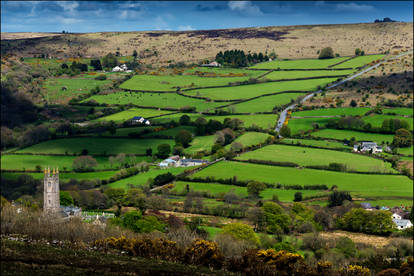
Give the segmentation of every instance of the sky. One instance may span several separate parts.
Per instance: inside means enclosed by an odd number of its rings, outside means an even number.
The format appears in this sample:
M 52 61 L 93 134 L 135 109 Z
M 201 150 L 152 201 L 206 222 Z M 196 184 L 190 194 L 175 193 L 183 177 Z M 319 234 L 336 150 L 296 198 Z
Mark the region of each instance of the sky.
M 76 33 L 110 31 L 133 31 L 166 30 L 178 31 L 270 26 L 302 25 L 315 24 L 339 24 L 372 22 L 376 19 L 387 17 L 398 21 L 413 22 L 413 1 L 407 1 L 5 1 L 1 0 L 1 32 L 60 32 L 64 30 Z

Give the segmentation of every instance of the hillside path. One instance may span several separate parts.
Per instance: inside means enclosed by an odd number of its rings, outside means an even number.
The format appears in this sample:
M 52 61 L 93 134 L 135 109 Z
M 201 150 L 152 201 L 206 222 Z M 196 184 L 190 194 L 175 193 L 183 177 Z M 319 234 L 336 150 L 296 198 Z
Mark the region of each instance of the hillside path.
M 378 67 L 382 64 L 391 60 L 393 60 L 406 55 L 411 54 L 414 52 L 412 50 L 407 52 L 399 54 L 400 55 L 390 57 L 386 59 L 357 73 L 346 78 L 326 88 L 326 89 L 330 89 L 338 86 L 344 83 L 360 76 L 365 73 Z M 287 112 L 290 110 L 294 109 L 297 105 L 297 103 L 293 103 L 295 104 L 290 105 L 281 112 L 280 116 L 275 129 L 276 132 L 279 132 L 285 121 L 287 116 Z M 322 93 L 322 89 L 312 93 L 305 96 L 300 102 L 301 103 L 302 103 L 308 100 L 318 93 Z

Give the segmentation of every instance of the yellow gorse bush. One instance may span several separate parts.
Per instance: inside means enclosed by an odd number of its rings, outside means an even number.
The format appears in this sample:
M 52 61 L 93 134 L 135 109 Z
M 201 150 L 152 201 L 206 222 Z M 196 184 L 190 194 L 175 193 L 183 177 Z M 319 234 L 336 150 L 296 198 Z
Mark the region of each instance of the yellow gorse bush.
M 349 265 L 348 267 L 340 269 L 340 271 L 341 275 L 352 276 L 370 276 L 371 274 L 369 269 L 358 265 Z
M 276 267 L 276 269 L 279 269 L 292 268 L 294 264 L 295 264 L 299 261 L 303 261 L 303 257 L 301 255 L 294 253 L 287 252 L 282 250 L 281 251 L 277 251 L 273 249 L 268 249 L 266 250 L 259 250 L 256 255 L 258 259 L 269 265 Z

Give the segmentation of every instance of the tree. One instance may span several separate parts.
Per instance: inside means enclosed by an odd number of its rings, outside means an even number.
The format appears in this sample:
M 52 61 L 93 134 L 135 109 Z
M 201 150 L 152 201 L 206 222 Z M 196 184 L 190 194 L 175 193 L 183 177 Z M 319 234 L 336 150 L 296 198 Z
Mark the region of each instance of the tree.
M 179 120 L 180 125 L 190 125 L 191 121 L 191 118 L 187 115 L 185 114 L 181 116 Z
M 334 58 L 334 52 L 332 48 L 330 47 L 326 47 L 321 50 L 318 58 L 321 59 L 325 59 Z
M 97 161 L 91 156 L 88 155 L 84 156 L 80 156 L 74 159 L 72 165 L 73 169 L 78 172 L 92 171 L 95 169 L 93 168 L 97 166 Z
M 249 195 L 249 196 L 257 198 L 258 197 L 259 197 L 260 192 L 266 189 L 266 185 L 264 183 L 257 181 L 250 181 L 247 185 L 247 191 Z
M 171 152 L 171 146 L 168 144 L 160 144 L 159 146 L 158 144 L 157 151 L 158 149 L 157 156 L 159 158 L 167 158 Z
M 63 206 L 70 206 L 74 205 L 74 201 L 71 195 L 66 191 L 60 191 L 60 204 Z
M 266 223 L 265 220 L 265 214 L 262 208 L 257 207 L 253 207 L 248 210 L 247 215 L 248 219 L 254 224 L 254 227 L 256 231 L 262 231 L 264 228 Z
M 111 53 L 110 53 L 103 57 L 102 62 L 102 66 L 106 68 L 112 68 L 118 65 L 118 61 L 115 55 Z
M 289 229 L 289 228 L 291 221 L 290 217 L 286 214 L 281 206 L 273 202 L 268 201 L 263 204 L 263 208 L 267 226 L 267 232 L 275 234 L 282 234 L 282 232 L 288 233 Z
M 241 143 L 237 142 L 233 142 L 231 145 L 230 151 L 231 150 L 233 152 L 239 152 L 243 150 L 243 145 Z
M 138 207 L 137 208 L 143 213 L 144 213 L 147 207 L 146 200 L 147 196 L 145 195 L 141 189 L 133 188 L 129 188 L 124 198 L 124 204 L 128 206 Z
M 188 147 L 192 140 L 193 140 L 193 136 L 189 131 L 185 130 L 181 130 L 175 137 L 175 142 L 180 144 L 183 145 L 184 148 Z
M 294 195 L 294 201 L 297 202 L 303 201 L 302 200 L 303 198 L 302 193 L 303 192 L 296 192 Z
M 133 54 L 132 54 L 134 58 L 134 60 L 137 58 L 138 54 L 136 50 L 134 48 Z
M 352 107 L 356 107 L 357 106 L 357 102 L 353 99 L 352 101 L 351 99 L 350 106 Z
M 125 190 L 121 188 L 107 188 L 104 193 L 113 203 L 117 205 L 118 209 L 117 210 L 116 215 L 119 216 L 122 204 L 123 204 L 125 195 Z
M 338 224 L 339 228 L 349 231 L 357 232 L 361 232 L 369 234 L 387 235 L 394 231 L 396 226 L 392 220 L 391 212 L 387 211 L 367 211 L 361 208 L 354 208 L 345 214 L 342 218 L 338 220 Z
M 161 174 L 159 175 L 154 178 L 154 182 L 153 185 L 158 186 L 160 186 L 172 181 L 176 178 L 175 177 L 172 173 L 168 172 L 169 173 Z
M 245 224 L 241 223 L 232 223 L 224 226 L 221 233 L 229 235 L 238 240 L 246 241 L 247 242 L 253 245 L 259 245 L 259 240 L 255 233 L 251 227 Z
M 283 137 L 289 137 L 291 136 L 291 132 L 290 128 L 286 125 L 284 125 L 280 130 L 280 135 Z
M 332 191 L 334 192 L 330 194 L 328 198 L 328 206 L 331 207 L 337 206 L 341 206 L 345 200 L 352 201 L 352 198 L 349 192 L 337 191 Z
M 393 139 L 392 144 L 393 146 L 398 147 L 410 147 L 412 144 L 412 136 L 411 132 L 406 129 L 402 128 L 397 130 Z
M 98 59 L 95 59 L 91 60 L 90 64 L 93 68 L 94 66 L 94 70 L 96 71 L 98 71 L 102 70 L 102 66 L 100 60 Z
M 360 48 L 356 48 L 355 51 L 355 55 L 357 56 L 361 55 L 361 49 Z

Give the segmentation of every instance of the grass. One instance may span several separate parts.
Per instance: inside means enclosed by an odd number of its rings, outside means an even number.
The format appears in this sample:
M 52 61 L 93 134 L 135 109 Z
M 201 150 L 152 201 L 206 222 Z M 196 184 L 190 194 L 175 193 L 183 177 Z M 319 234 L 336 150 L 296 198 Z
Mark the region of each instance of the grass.
M 301 96 L 305 96 L 305 93 L 283 93 L 281 94 L 261 97 L 250 101 L 244 102 L 238 104 L 236 103 L 228 107 L 223 108 L 223 110 L 228 110 L 233 111 L 239 113 L 244 113 L 267 112 L 272 112 L 275 106 L 282 106 L 290 103 L 294 100 Z
M 389 119 L 398 119 L 401 121 L 405 121 L 408 123 L 409 129 L 410 130 L 414 129 L 413 128 L 413 119 L 411 118 L 404 118 L 399 116 L 387 115 L 369 115 L 371 116 L 366 116 L 362 118 L 365 121 L 363 122 L 369 123 L 373 126 L 371 127 L 376 127 L 380 128 L 381 127 L 384 120 Z
M 195 153 L 201 151 L 205 151 L 210 152 L 212 147 L 214 144 L 216 139 L 215 135 L 210 135 L 208 136 L 196 136 L 191 143 L 191 145 L 187 148 L 185 150 L 186 153 Z
M 129 133 L 140 133 L 146 130 L 153 130 L 160 127 L 154 126 L 140 126 L 138 127 L 117 128 L 116 130 L 116 133 L 114 134 L 110 134 L 109 130 L 101 135 L 107 136 L 122 137 L 127 137 Z M 83 135 L 87 136 L 95 136 L 98 134 L 92 133 L 88 133 Z
M 234 140 L 233 142 L 237 142 L 242 144 L 244 148 L 245 147 L 251 146 L 253 145 L 257 145 L 265 142 L 268 137 L 270 137 L 270 135 L 265 133 L 257 132 L 246 132 Z M 225 147 L 226 149 L 230 149 L 231 145 L 232 144 L 230 144 Z
M 77 157 L 71 156 L 56 156 L 34 155 L 1 155 L 1 166 L 2 170 L 35 170 L 37 165 L 41 166 L 42 170 L 48 166 L 52 167 L 58 164 L 60 170 L 72 170 L 72 166 L 73 160 Z M 97 160 L 98 166 L 94 168 L 98 170 L 105 169 L 111 169 L 110 163 L 108 161 L 108 157 L 93 157 Z M 137 156 L 136 159 L 137 162 L 144 161 L 150 162 L 150 158 L 145 156 Z M 114 166 L 114 167 L 118 166 L 118 163 Z
M 149 137 L 158 135 L 174 137 L 182 130 L 186 130 L 194 134 L 195 132 L 195 127 L 191 126 L 178 126 L 178 127 L 157 131 L 150 133 L 141 135 L 144 137 Z
M 87 102 L 93 100 L 100 104 L 104 103 L 111 105 L 115 104 L 124 105 L 133 104 L 138 106 L 179 109 L 183 107 L 195 107 L 199 111 L 204 111 L 224 104 L 223 103 L 205 102 L 207 101 L 182 96 L 175 93 L 153 93 L 131 92 L 119 92 L 103 95 L 95 95 L 89 98 L 82 101 L 83 102 Z
M 342 142 L 332 141 L 322 140 L 302 139 L 285 138 L 283 141 L 284 143 L 295 144 L 299 143 L 302 145 L 314 146 L 319 147 L 331 149 L 346 149 L 351 150 L 351 148 L 347 146 L 345 146 Z
M 381 144 L 387 142 L 391 143 L 393 139 L 393 135 L 382 134 L 361 132 L 348 130 L 325 129 L 318 131 L 311 134 L 312 136 L 317 137 L 332 139 L 344 140 L 345 139 L 350 139 L 354 136 L 357 141 L 373 141 L 377 143 L 377 144 Z
M 83 180 L 104 179 L 109 179 L 109 178 L 117 173 L 117 171 L 98 171 L 100 172 L 96 172 L 74 173 L 59 173 L 60 180 L 67 180 L 72 179 Z M 17 179 L 20 175 L 24 174 L 29 175 L 36 179 L 43 179 L 44 177 L 44 173 L 16 173 L 2 172 L 1 174 L 3 178 L 10 179 Z
M 318 124 L 320 128 L 321 127 L 325 126 L 326 124 L 331 118 L 301 118 L 299 119 L 290 119 L 288 122 L 288 126 L 291 130 L 292 135 L 293 134 L 297 134 L 301 132 L 302 131 L 312 130 L 313 128 L 313 124 Z
M 206 73 L 216 74 L 217 76 L 221 76 L 224 78 L 228 78 L 229 75 L 234 74 L 243 75 L 247 77 L 254 78 L 255 78 L 267 72 L 268 71 L 249 70 L 237 68 L 227 68 L 219 67 L 221 68 L 207 67 L 193 67 L 195 68 L 188 69 L 184 71 L 184 74 L 193 74 L 197 71 L 201 72 Z
M 346 165 L 347 169 L 363 172 L 397 172 L 391 168 L 391 164 L 384 162 L 381 160 L 362 155 L 338 151 L 312 148 L 307 148 L 284 145 L 269 145 L 259 149 L 245 153 L 236 158 L 238 160 L 247 160 L 249 159 L 264 160 L 279 162 L 293 162 L 301 166 L 319 165 L 323 165 L 327 166 L 331 163 L 340 163 Z
M 235 162 L 227 161 L 223 161 L 212 165 L 194 174 L 193 177 L 199 177 L 204 178 L 208 176 L 213 176 L 217 179 L 222 178 L 230 178 L 236 176 L 238 180 L 252 180 L 261 181 L 269 183 L 280 183 L 286 185 L 317 185 L 324 184 L 330 187 L 337 184 L 339 190 L 356 192 L 362 195 L 379 196 L 412 196 L 413 192 L 413 183 L 408 177 L 400 175 L 383 175 L 365 174 L 345 173 L 329 171 L 272 166 Z
M 343 63 L 335 66 L 334 65 L 333 69 L 344 68 L 355 68 L 360 67 L 373 61 L 378 60 L 384 57 L 386 55 L 369 55 L 367 56 L 359 56 Z
M 69 139 L 60 139 L 43 142 L 17 151 L 19 153 L 33 153 L 56 154 L 80 154 L 83 149 L 87 149 L 89 154 L 107 154 L 107 155 L 123 153 L 141 154 L 145 154 L 146 149 L 151 148 L 155 154 L 157 151 L 157 146 L 165 143 L 173 146 L 174 142 L 173 140 L 163 139 L 127 139 L 121 138 L 117 139 L 107 138 L 73 138 Z
M 207 231 L 209 239 L 214 240 L 215 236 L 220 232 L 221 232 L 222 229 L 217 227 L 207 226 L 202 226 L 201 228 Z
M 161 169 L 157 168 L 150 169 L 148 172 L 140 173 L 134 176 L 123 179 L 109 184 L 107 186 L 114 188 L 122 188 L 127 189 L 129 185 L 127 184 L 130 184 L 136 186 L 142 186 L 147 185 L 147 183 L 150 178 L 153 179 L 157 176 L 161 174 L 164 174 L 169 172 L 175 175 L 179 174 L 185 171 L 188 168 L 181 167 L 173 168 Z
M 400 148 L 398 149 L 398 153 L 406 155 L 412 155 L 410 156 L 414 155 L 414 147 L 412 146 L 410 147 Z
M 362 107 L 346 107 L 344 108 L 336 108 L 316 109 L 312 110 L 300 111 L 292 113 L 292 116 L 300 117 L 311 116 L 340 116 L 344 115 L 349 116 L 362 116 L 367 112 L 371 109 L 370 108 Z
M 133 118 L 135 116 L 140 116 L 146 118 L 164 115 L 171 113 L 171 111 L 165 111 L 153 109 L 133 108 L 113 114 L 112 114 L 108 116 L 101 117 L 93 121 L 106 121 L 123 122 Z
M 399 115 L 411 116 L 412 117 L 414 112 L 412 108 L 385 108 L 382 110 L 384 114 L 389 113 L 395 113 Z
M 69 99 L 77 96 L 83 94 L 89 93 L 91 89 L 92 89 L 98 86 L 103 89 L 103 86 L 112 82 L 111 80 L 97 80 L 90 78 L 72 77 L 74 78 L 52 78 L 48 79 L 44 82 L 42 86 L 44 89 L 46 94 L 45 95 L 46 100 L 50 103 L 53 102 L 60 102 L 65 99 Z M 62 87 L 66 87 L 66 90 L 62 90 Z
M 339 58 L 325 59 L 308 59 L 286 60 L 275 60 L 273 61 L 260 63 L 253 66 L 250 68 L 261 69 L 278 69 L 276 68 L 285 69 L 313 69 L 326 68 L 331 65 L 338 63 L 345 60 L 350 57 L 337 57 Z
M 196 75 L 158 75 L 160 76 L 152 75 L 135 75 L 131 78 L 120 85 L 120 88 L 139 91 L 176 91 L 177 87 L 186 88 L 202 87 L 215 86 L 227 85 L 231 82 L 238 82 L 247 80 L 249 78 L 247 76 L 239 77 L 200 77 Z
M 323 70 L 319 70 L 321 71 L 274 71 L 264 76 L 263 78 L 273 80 L 287 79 L 304 78 L 312 77 L 327 76 L 332 76 L 349 75 L 355 72 L 355 70 L 333 70 L 329 71 Z
M 247 188 L 238 186 L 230 185 L 215 183 L 207 183 L 191 182 L 177 181 L 175 183 L 175 187 L 172 191 L 180 192 L 185 189 L 188 184 L 191 191 L 203 192 L 207 192 L 215 196 L 222 196 L 228 192 L 232 191 L 240 197 L 244 198 L 248 197 Z M 262 191 L 260 195 L 263 200 L 268 200 L 272 199 L 273 195 L 277 195 L 280 201 L 285 202 L 292 202 L 294 198 L 294 194 L 299 190 L 288 190 L 269 188 Z M 311 190 L 300 190 L 303 194 L 303 196 L 310 196 L 318 194 L 323 194 L 323 191 Z
M 270 93 L 273 93 L 285 91 L 312 91 L 316 90 L 318 86 L 324 86 L 329 83 L 333 82 L 337 80 L 337 78 L 324 78 L 322 79 L 301 80 L 295 81 L 269 82 L 254 84 L 217 88 L 198 89 L 184 92 L 185 94 L 189 95 L 205 97 L 214 100 L 226 100 L 247 99 Z

